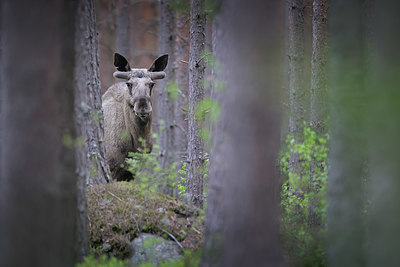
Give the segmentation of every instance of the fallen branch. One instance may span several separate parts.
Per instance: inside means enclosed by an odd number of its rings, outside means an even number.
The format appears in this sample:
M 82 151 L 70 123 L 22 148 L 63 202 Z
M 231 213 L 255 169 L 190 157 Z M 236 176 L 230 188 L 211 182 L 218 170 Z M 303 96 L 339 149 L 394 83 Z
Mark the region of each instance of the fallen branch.
M 161 229 L 164 233 L 168 234 L 178 245 L 182 250 L 183 253 L 184 249 L 182 245 L 180 243 L 172 234 L 163 229 Z
M 122 202 L 123 202 L 121 198 L 120 198 L 114 194 L 108 191 L 105 191 L 113 197 Z

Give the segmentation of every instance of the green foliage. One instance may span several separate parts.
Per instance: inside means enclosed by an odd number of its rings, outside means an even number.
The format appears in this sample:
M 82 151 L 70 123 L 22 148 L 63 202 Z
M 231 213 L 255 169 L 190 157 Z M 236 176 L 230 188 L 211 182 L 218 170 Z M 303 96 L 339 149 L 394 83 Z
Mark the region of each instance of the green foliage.
M 201 258 L 201 253 L 199 252 L 193 252 L 189 250 L 185 250 L 183 259 L 175 260 L 170 261 L 166 262 L 160 264 L 161 267 L 192 267 L 199 266 Z
M 186 181 L 187 173 L 187 163 L 183 163 L 182 167 L 178 172 L 178 173 L 180 176 L 180 181 L 181 182 L 177 183 L 178 195 L 182 198 L 187 191 L 186 192 L 187 179 Z
M 128 169 L 131 172 L 135 179 L 135 183 L 139 185 L 141 189 L 145 190 L 149 190 L 155 192 L 168 186 L 172 186 L 177 177 L 176 167 L 176 163 L 171 164 L 168 168 L 163 168 L 158 161 L 158 157 L 160 148 L 157 142 L 153 146 L 153 153 L 147 153 L 148 149 L 146 146 L 145 140 L 141 139 L 142 146 L 137 153 L 130 152 L 126 161 Z M 153 134 L 153 136 L 156 140 L 158 139 L 156 134 Z
M 168 98 L 174 101 L 176 100 L 179 94 L 179 84 L 176 82 L 169 82 L 167 85 L 167 90 Z
M 127 260 L 121 260 L 114 257 L 109 258 L 105 255 L 101 255 L 100 257 L 95 257 L 94 255 L 90 255 L 85 257 L 83 263 L 77 263 L 75 267 L 131 267 L 135 266 Z M 164 267 L 192 267 L 199 266 L 201 258 L 201 251 L 193 252 L 189 250 L 184 250 L 184 254 L 182 259 L 168 261 L 164 262 L 160 262 L 157 266 Z M 153 267 L 154 265 L 151 258 L 150 260 L 139 265 L 139 267 Z M 150 243 L 144 245 L 150 246 Z M 153 242 L 150 239 L 149 242 Z
M 195 115 L 197 120 L 208 120 L 211 122 L 216 122 L 219 116 L 220 112 L 220 106 L 217 102 L 210 98 L 205 98 L 198 104 Z
M 213 18 L 220 11 L 221 7 L 221 1 L 217 0 L 205 0 L 203 11 L 209 18 Z M 188 0 L 173 0 L 168 3 L 168 7 L 178 12 L 178 13 L 189 14 L 190 10 L 190 1 Z
M 201 60 L 204 60 L 206 63 L 208 68 L 214 70 L 216 70 L 218 67 L 218 62 L 216 58 L 213 54 L 212 52 L 208 51 L 204 50 L 206 51 L 203 51 L 201 56 Z
M 304 127 L 303 136 L 298 137 L 303 142 L 299 142 L 292 136 L 288 136 L 286 141 L 287 147 L 287 151 L 282 154 L 280 162 L 281 171 L 286 179 L 281 188 L 281 204 L 282 208 L 281 225 L 281 230 L 286 253 L 295 264 L 299 266 L 321 266 L 325 265 L 323 246 L 320 236 L 326 229 L 326 192 L 328 168 L 327 164 L 328 160 L 328 150 L 327 143 L 329 139 L 329 135 L 319 136 L 310 127 Z M 295 171 L 289 162 L 291 154 L 299 159 L 299 166 Z
M 179 13 L 187 13 L 187 15 L 190 11 L 190 2 L 186 0 L 173 0 L 168 3 L 168 7 L 178 12 Z
M 187 192 L 187 181 L 186 176 L 187 178 L 187 164 L 183 162 L 182 168 L 178 171 L 179 177 L 180 175 L 180 180 L 176 185 L 178 190 L 178 194 L 180 198 L 184 197 Z M 207 182 L 208 178 L 209 166 L 209 157 L 208 153 L 205 153 L 205 159 L 204 166 L 201 171 L 202 171 L 203 175 L 204 187 L 203 192 L 204 202 L 206 203 L 207 195 L 207 188 L 208 184 Z M 205 205 L 204 203 L 204 208 L 206 205 L 206 204 Z
M 76 267 L 92 267 L 96 266 L 97 267 L 121 267 L 132 266 L 132 264 L 130 264 L 126 261 L 120 260 L 116 258 L 112 257 L 113 258 L 109 258 L 105 255 L 96 258 L 94 255 L 90 255 L 84 258 L 84 262 L 76 264 Z

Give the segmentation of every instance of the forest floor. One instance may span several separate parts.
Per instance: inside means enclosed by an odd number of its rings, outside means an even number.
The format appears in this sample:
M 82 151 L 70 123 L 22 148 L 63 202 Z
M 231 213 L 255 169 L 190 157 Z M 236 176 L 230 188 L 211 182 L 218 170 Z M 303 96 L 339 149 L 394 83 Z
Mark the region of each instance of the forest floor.
M 149 233 L 157 235 L 166 239 L 173 240 L 185 249 L 196 250 L 201 246 L 204 226 L 204 215 L 202 211 L 161 193 L 140 190 L 138 186 L 132 183 L 126 182 L 117 182 L 108 184 L 89 187 L 88 194 L 89 229 L 90 233 L 89 240 L 92 251 L 95 255 L 105 254 L 122 259 L 129 257 L 132 253 L 131 241 L 141 233 Z

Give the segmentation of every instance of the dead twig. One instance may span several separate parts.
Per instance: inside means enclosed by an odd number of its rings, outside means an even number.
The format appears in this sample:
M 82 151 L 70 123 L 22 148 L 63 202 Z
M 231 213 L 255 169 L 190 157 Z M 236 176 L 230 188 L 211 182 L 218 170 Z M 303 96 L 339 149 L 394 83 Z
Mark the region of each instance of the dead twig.
M 200 231 L 199 231 L 195 228 L 192 226 L 192 228 L 194 231 L 200 235 L 201 235 Z
M 131 212 L 130 216 L 131 214 L 131 218 L 135 221 L 137 228 L 139 234 L 140 232 L 140 230 L 139 225 L 133 214 Z
M 164 233 L 168 234 L 178 245 L 182 250 L 183 252 L 184 250 L 184 249 L 182 245 L 180 243 L 172 234 L 167 231 L 163 229 L 161 229 Z
M 122 202 L 123 202 L 121 198 L 120 198 L 114 194 L 108 191 L 105 191 L 113 197 Z

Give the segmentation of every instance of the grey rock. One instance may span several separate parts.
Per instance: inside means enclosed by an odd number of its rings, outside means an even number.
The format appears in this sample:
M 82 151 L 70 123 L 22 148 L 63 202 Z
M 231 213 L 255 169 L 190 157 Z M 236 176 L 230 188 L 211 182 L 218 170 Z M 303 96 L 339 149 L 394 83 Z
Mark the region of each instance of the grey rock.
M 111 245 L 108 243 L 104 243 L 102 247 L 102 251 L 106 253 L 110 251 L 111 251 Z
M 146 262 L 150 262 L 155 266 L 161 262 L 179 259 L 182 258 L 182 252 L 178 245 L 174 241 L 166 240 L 159 236 L 145 233 L 142 233 L 136 238 L 132 242 L 133 250 L 133 254 L 130 260 L 134 264 L 141 264 Z
M 105 199 L 103 199 L 99 206 L 100 206 L 101 211 L 102 210 L 105 209 L 106 206 L 110 203 L 111 203 L 111 200 Z

